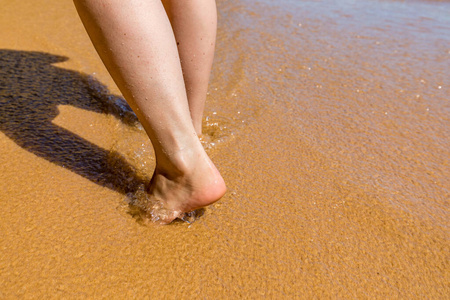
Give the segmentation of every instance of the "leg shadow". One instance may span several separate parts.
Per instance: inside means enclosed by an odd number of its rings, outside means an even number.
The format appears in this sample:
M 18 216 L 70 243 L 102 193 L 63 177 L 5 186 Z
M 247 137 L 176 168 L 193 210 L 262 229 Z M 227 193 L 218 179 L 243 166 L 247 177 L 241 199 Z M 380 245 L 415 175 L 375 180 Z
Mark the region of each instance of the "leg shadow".
M 111 113 L 126 123 L 132 125 L 138 124 L 136 116 L 122 98 L 109 94 L 105 86 L 91 77 L 77 72 L 56 67 L 53 63 L 66 61 L 68 58 L 45 53 L 8 50 L 0 49 L 0 130 L 13 141 L 26 150 L 55 164 L 68 169 L 98 184 L 125 194 L 134 192 L 145 183 L 145 179 L 139 178 L 134 170 L 119 153 L 107 151 L 71 132 L 52 123 L 53 119 L 58 115 L 57 105 L 69 105 L 88 110 L 101 113 Z

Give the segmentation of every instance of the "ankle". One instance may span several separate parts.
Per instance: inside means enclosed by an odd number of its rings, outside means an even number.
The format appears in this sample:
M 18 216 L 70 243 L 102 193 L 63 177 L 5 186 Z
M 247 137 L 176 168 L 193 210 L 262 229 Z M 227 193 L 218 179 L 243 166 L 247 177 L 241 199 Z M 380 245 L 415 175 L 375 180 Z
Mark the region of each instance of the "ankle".
M 167 153 L 163 153 L 156 157 L 157 164 L 156 165 L 156 170 L 159 174 L 163 174 L 169 178 L 175 178 L 181 176 L 185 176 L 191 174 L 197 166 L 199 162 L 199 159 L 205 155 L 204 150 L 199 141 L 198 141 L 192 145 L 179 148 L 175 152 Z

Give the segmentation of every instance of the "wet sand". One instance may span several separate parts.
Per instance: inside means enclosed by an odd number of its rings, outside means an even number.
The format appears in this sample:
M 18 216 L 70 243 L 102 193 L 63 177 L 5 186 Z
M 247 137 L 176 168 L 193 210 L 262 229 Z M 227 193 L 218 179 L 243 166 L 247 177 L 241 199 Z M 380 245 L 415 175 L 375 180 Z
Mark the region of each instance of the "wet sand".
M 119 93 L 91 45 L 71 2 L 55 1 L 9 1 L 0 12 L 0 166 L 0 234 L 0 299 L 31 298 L 206 298 L 288 299 L 299 298 L 419 298 L 446 299 L 449 294 L 449 217 L 450 3 L 429 1 L 290 1 L 278 2 L 241 0 L 218 1 L 219 27 L 217 47 L 204 121 L 208 152 L 227 182 L 230 191 L 217 203 L 203 211 L 193 224 L 177 222 L 168 226 L 144 225 L 127 204 L 150 179 L 155 160 L 147 137 L 122 102 Z

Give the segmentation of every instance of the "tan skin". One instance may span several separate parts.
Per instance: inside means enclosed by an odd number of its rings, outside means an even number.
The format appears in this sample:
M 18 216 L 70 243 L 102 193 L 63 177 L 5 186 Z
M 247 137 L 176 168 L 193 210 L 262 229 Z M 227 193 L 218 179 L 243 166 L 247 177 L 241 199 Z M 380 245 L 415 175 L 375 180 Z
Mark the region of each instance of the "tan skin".
M 169 17 L 176 39 L 182 67 L 190 111 L 194 126 L 199 137 L 202 132 L 202 120 L 204 107 L 208 85 L 209 76 L 213 61 L 215 45 L 217 21 L 216 5 L 214 0 L 179 1 L 175 0 L 163 0 L 162 2 Z
M 226 190 L 225 184 L 219 172 L 203 149 L 198 137 L 201 133 L 201 124 L 209 76 L 213 58 L 216 27 L 216 12 L 214 0 L 168 0 L 163 3 L 159 0 L 74 0 L 79 15 L 99 55 L 127 101 L 138 117 L 146 131 L 154 147 L 156 158 L 156 167 L 148 189 L 149 197 L 163 206 L 160 212 L 153 211 L 163 223 L 168 223 L 184 213 L 212 204 L 223 196 Z

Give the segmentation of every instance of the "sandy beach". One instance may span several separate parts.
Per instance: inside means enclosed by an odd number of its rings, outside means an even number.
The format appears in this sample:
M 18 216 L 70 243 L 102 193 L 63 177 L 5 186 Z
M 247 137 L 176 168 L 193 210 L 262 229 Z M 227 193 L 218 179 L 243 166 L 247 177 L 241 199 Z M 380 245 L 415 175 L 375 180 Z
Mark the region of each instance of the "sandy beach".
M 433 1 L 331 0 L 316 1 L 218 0 L 219 27 L 215 57 L 204 118 L 205 148 L 225 179 L 229 190 L 220 201 L 199 212 L 194 223 L 178 221 L 166 226 L 145 223 L 129 203 L 141 196 L 156 163 L 150 142 L 126 104 L 91 44 L 71 1 L 41 0 L 30 3 L 26 1 L 4 1 L 0 15 L 0 299 L 82 298 L 147 299 L 447 299 L 449 294 L 450 104 L 450 2 Z

